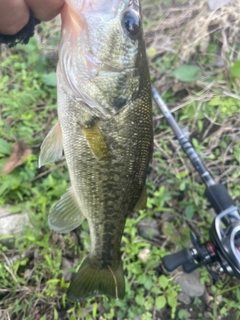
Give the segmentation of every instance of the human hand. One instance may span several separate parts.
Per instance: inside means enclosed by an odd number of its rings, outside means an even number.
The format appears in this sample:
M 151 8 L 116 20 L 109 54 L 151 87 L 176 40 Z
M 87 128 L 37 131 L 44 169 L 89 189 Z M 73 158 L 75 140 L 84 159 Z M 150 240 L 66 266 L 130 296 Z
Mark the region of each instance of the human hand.
M 42 21 L 47 21 L 53 19 L 57 15 L 58 15 L 64 3 L 64 0 L 0 0 L 0 33 L 7 35 L 13 35 L 20 31 L 28 22 L 31 9 L 34 17 Z

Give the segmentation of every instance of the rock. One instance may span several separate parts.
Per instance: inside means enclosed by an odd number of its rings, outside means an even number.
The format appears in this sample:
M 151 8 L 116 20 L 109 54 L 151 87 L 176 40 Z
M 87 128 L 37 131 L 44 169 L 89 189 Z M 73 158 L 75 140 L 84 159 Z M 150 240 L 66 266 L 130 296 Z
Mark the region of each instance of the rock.
M 181 292 L 178 296 L 178 300 L 183 303 L 183 304 L 188 305 L 191 303 L 191 299 L 188 295 L 183 292 Z
M 160 234 L 158 224 L 156 220 L 154 219 L 143 218 L 137 225 L 137 228 L 140 236 L 149 241 L 155 241 L 159 240 L 160 236 Z
M 0 208 L 0 238 L 1 236 L 10 235 L 16 235 L 21 234 L 23 230 L 28 224 L 29 227 L 30 223 L 29 217 L 27 213 L 13 213 L 9 212 L 9 207 L 4 207 L 6 208 Z
M 204 316 L 203 319 L 207 320 L 208 319 L 212 319 L 212 314 L 209 312 L 204 312 Z
M 213 11 L 226 5 L 230 3 L 232 1 L 230 0 L 208 0 L 208 3 L 209 9 Z
M 205 290 L 203 296 L 202 295 L 203 301 L 204 301 L 206 305 L 209 305 L 212 301 L 213 303 L 214 299 L 213 296 L 209 295 L 210 294 L 206 291 L 208 290 Z
M 197 297 L 202 296 L 205 290 L 205 286 L 200 283 L 200 275 L 198 270 L 194 270 L 193 272 L 189 274 L 185 273 L 181 273 L 175 280 L 177 284 L 181 287 L 183 293 L 184 293 L 190 297 Z
M 219 68 L 220 68 L 224 67 L 225 63 L 225 61 L 220 55 L 216 55 L 213 62 L 213 66 Z M 215 212 L 214 213 L 216 216 Z

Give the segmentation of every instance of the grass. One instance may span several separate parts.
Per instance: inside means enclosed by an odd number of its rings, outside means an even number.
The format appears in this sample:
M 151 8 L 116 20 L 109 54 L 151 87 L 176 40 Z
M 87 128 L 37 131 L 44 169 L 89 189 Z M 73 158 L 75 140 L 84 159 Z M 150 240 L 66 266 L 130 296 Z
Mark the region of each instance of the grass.
M 189 225 L 198 230 L 204 240 L 208 239 L 208 232 L 213 216 L 203 195 L 204 187 L 180 148 L 171 130 L 158 110 L 154 106 L 154 156 L 147 182 L 149 198 L 146 210 L 135 214 L 127 220 L 122 243 L 122 250 L 126 283 L 126 298 L 122 301 L 116 301 L 101 297 L 91 299 L 82 304 L 74 304 L 67 300 L 65 293 L 68 286 L 70 274 L 86 254 L 90 242 L 87 223 L 68 235 L 60 235 L 50 231 L 47 224 L 47 216 L 50 208 L 65 192 L 70 181 L 64 161 L 38 169 L 39 147 L 44 137 L 56 120 L 56 89 L 55 70 L 57 58 L 56 48 L 59 34 L 48 30 L 59 30 L 59 21 L 40 25 L 35 36 L 27 46 L 20 46 L 11 50 L 1 47 L 0 74 L 0 173 L 10 155 L 12 146 L 22 140 L 33 153 L 22 164 L 7 175 L 0 174 L 0 206 L 9 205 L 11 212 L 28 212 L 33 226 L 26 227 L 22 235 L 15 238 L 4 236 L 0 245 L 0 319 L 25 319 L 29 320 L 66 319 L 196 319 L 239 319 L 240 288 L 237 280 L 226 278 L 217 284 L 213 283 L 205 269 L 201 270 L 201 281 L 207 287 L 204 296 L 191 299 L 191 309 L 179 299 L 180 289 L 174 282 L 174 278 L 180 273 L 168 275 L 161 265 L 161 258 L 167 253 L 176 251 L 189 244 Z M 216 179 L 226 184 L 234 200 L 239 204 L 240 185 L 239 108 L 240 101 L 239 88 L 239 22 L 239 5 L 234 3 L 213 13 L 208 11 L 202 1 L 195 1 L 191 7 L 188 1 L 153 1 L 143 0 L 144 24 L 151 77 L 165 100 L 175 113 L 177 120 Z M 190 78 L 186 79 L 186 68 Z

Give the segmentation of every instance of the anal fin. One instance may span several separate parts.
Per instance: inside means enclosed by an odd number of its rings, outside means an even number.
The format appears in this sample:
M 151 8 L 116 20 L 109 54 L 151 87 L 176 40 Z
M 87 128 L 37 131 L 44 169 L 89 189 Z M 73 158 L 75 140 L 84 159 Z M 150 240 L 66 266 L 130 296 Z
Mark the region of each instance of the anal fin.
M 54 162 L 62 157 L 63 153 L 63 149 L 62 134 L 61 128 L 59 122 L 57 122 L 49 132 L 47 136 L 45 138 L 41 146 L 41 149 L 39 159 L 39 167 L 40 167 L 48 162 Z
M 66 233 L 71 231 L 76 228 L 83 222 L 85 218 L 81 212 L 79 206 L 77 202 L 74 194 L 71 188 L 60 198 L 60 199 L 53 207 L 50 212 L 48 219 L 48 221 L 50 228 L 57 232 L 62 233 Z
M 147 200 L 147 190 L 145 185 L 142 192 L 142 193 L 134 209 L 134 210 L 138 211 L 139 210 L 144 210 L 146 208 Z
M 86 138 L 88 144 L 93 154 L 96 158 L 98 160 L 110 161 L 110 152 L 102 132 L 96 124 L 92 126 L 87 128 L 82 127 L 82 131 L 84 134 Z

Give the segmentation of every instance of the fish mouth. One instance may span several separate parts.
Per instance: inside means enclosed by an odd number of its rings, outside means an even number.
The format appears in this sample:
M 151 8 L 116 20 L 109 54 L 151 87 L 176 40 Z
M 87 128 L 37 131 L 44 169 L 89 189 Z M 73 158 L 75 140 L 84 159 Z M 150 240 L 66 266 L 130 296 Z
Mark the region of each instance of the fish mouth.
M 129 71 L 138 70 L 136 69 L 138 68 L 134 67 L 124 68 L 126 67 L 120 68 L 104 64 L 101 69 L 102 69 L 102 71 L 109 73 L 119 73 Z

